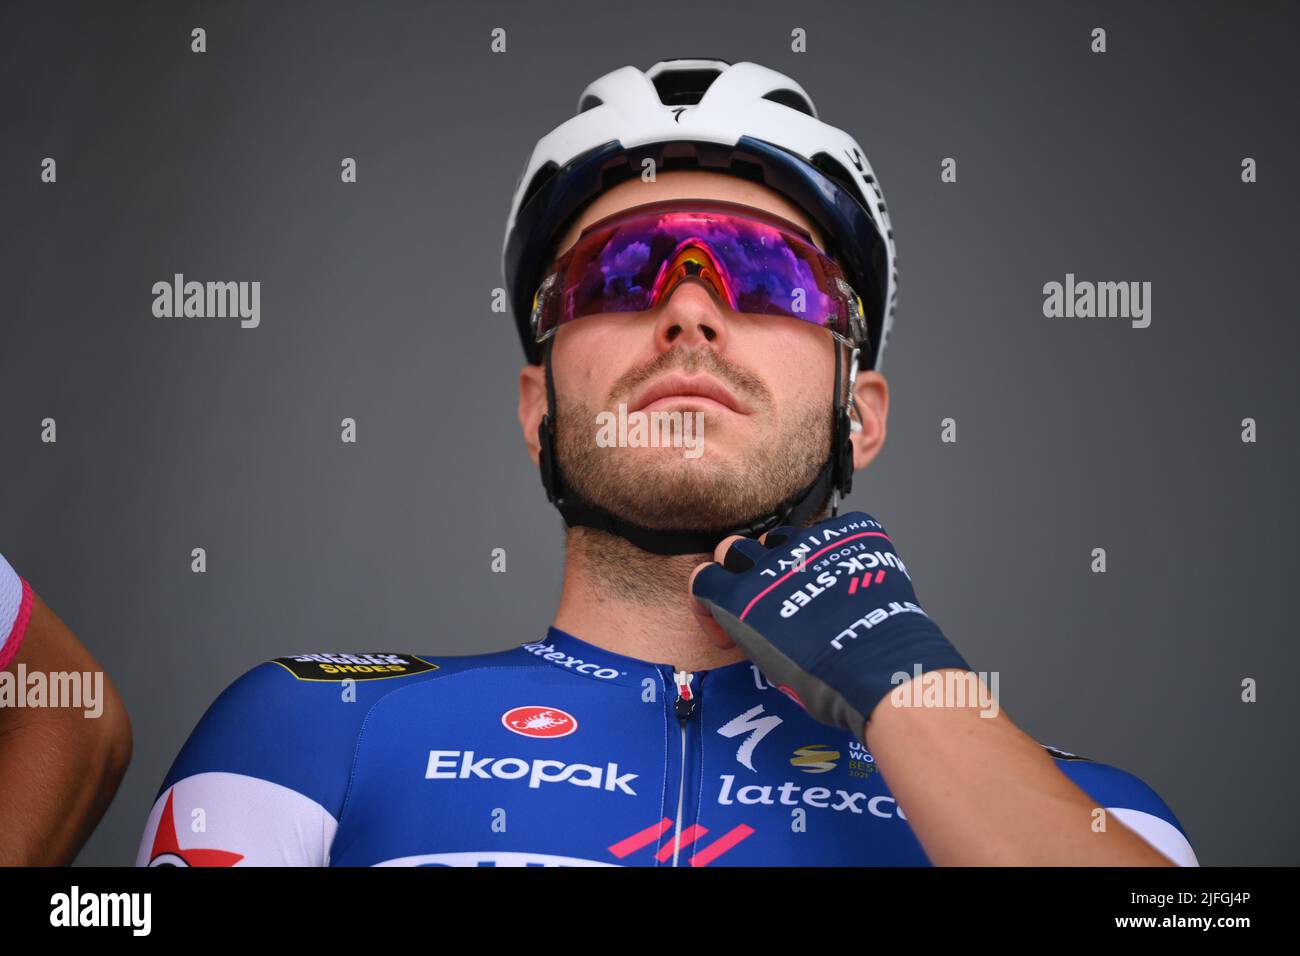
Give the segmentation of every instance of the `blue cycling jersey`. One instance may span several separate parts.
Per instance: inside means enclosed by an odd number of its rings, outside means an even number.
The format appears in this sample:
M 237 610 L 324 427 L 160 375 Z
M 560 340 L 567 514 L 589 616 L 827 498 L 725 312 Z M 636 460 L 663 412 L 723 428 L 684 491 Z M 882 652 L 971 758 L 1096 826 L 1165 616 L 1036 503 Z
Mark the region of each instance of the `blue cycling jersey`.
M 642 865 L 646 866 L 927 865 L 928 859 L 867 749 L 852 735 L 814 720 L 746 661 L 691 675 L 601 649 L 552 627 L 545 642 L 477 656 L 425 657 L 406 654 L 315 654 L 269 661 L 241 677 L 209 708 L 167 775 L 148 820 L 137 861 L 141 865 Z M 1195 858 L 1176 816 L 1145 783 L 1121 770 L 1047 747 L 1063 772 L 1117 819 L 1178 864 L 1195 865 Z

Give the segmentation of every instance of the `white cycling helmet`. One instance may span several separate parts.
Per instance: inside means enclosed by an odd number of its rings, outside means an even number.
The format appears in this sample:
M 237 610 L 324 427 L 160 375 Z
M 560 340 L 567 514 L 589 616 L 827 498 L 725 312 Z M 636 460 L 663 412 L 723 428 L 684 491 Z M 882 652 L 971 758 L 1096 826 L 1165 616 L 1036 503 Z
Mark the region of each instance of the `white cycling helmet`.
M 733 64 L 717 59 L 663 60 L 644 72 L 627 65 L 593 81 L 579 97 L 577 114 L 538 141 L 516 185 L 505 233 L 502 262 L 506 288 L 528 360 L 541 361 L 529 324 L 534 293 L 555 252 L 555 245 L 587 204 L 615 183 L 641 175 L 643 159 L 653 158 L 656 170 L 701 169 L 738 175 L 773 188 L 796 204 L 817 224 L 832 254 L 862 301 L 867 325 L 859 345 L 861 368 L 879 368 L 894 317 L 897 283 L 895 243 L 882 191 L 861 148 L 850 135 L 821 121 L 808 94 L 792 78 L 749 61 Z

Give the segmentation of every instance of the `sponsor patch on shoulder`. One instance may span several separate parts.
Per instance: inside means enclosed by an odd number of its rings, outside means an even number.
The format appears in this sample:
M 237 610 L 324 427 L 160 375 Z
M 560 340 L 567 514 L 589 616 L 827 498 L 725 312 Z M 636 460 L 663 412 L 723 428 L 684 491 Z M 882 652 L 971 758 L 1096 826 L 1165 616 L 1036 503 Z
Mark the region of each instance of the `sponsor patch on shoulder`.
M 1091 759 L 1047 745 L 1040 745 L 1045 750 L 1054 758 L 1064 760 L 1076 760 L 1087 761 Z
M 417 656 L 403 653 L 378 652 L 361 654 L 317 653 L 277 658 L 272 661 L 283 667 L 301 681 L 336 682 L 347 680 L 376 680 L 408 676 L 438 669 L 437 665 Z

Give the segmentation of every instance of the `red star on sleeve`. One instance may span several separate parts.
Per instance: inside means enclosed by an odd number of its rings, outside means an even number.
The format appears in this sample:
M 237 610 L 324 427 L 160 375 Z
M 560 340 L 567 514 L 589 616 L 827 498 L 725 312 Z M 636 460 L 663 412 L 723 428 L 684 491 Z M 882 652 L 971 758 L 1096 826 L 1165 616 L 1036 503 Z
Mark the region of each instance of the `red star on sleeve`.
M 179 858 L 185 865 L 193 867 L 231 867 L 244 858 L 242 854 L 215 849 L 193 848 L 182 850 L 179 844 L 174 821 L 174 789 L 169 791 L 166 803 L 160 818 L 150 856 L 151 864 L 161 856 L 170 855 Z

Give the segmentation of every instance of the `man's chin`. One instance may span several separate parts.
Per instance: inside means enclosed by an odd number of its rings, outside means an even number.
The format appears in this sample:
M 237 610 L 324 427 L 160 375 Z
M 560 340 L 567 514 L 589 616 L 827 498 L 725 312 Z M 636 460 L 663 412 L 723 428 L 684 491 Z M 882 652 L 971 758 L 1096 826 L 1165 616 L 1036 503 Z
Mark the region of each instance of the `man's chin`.
M 737 483 L 730 475 L 707 478 L 701 471 L 671 467 L 638 470 L 638 474 L 619 484 L 615 492 L 596 495 L 588 499 L 623 519 L 646 528 L 664 531 L 727 531 L 775 510 L 784 499 L 771 500 L 737 493 Z
M 561 470 L 566 484 L 585 500 L 629 523 L 657 531 L 730 531 L 773 513 L 791 496 L 803 490 L 817 475 L 808 450 L 797 441 L 783 443 L 790 452 L 781 458 L 756 457 L 753 442 L 733 447 L 733 436 L 720 434 L 709 439 L 705 453 L 693 456 L 690 447 L 617 447 L 594 450 L 561 447 Z

